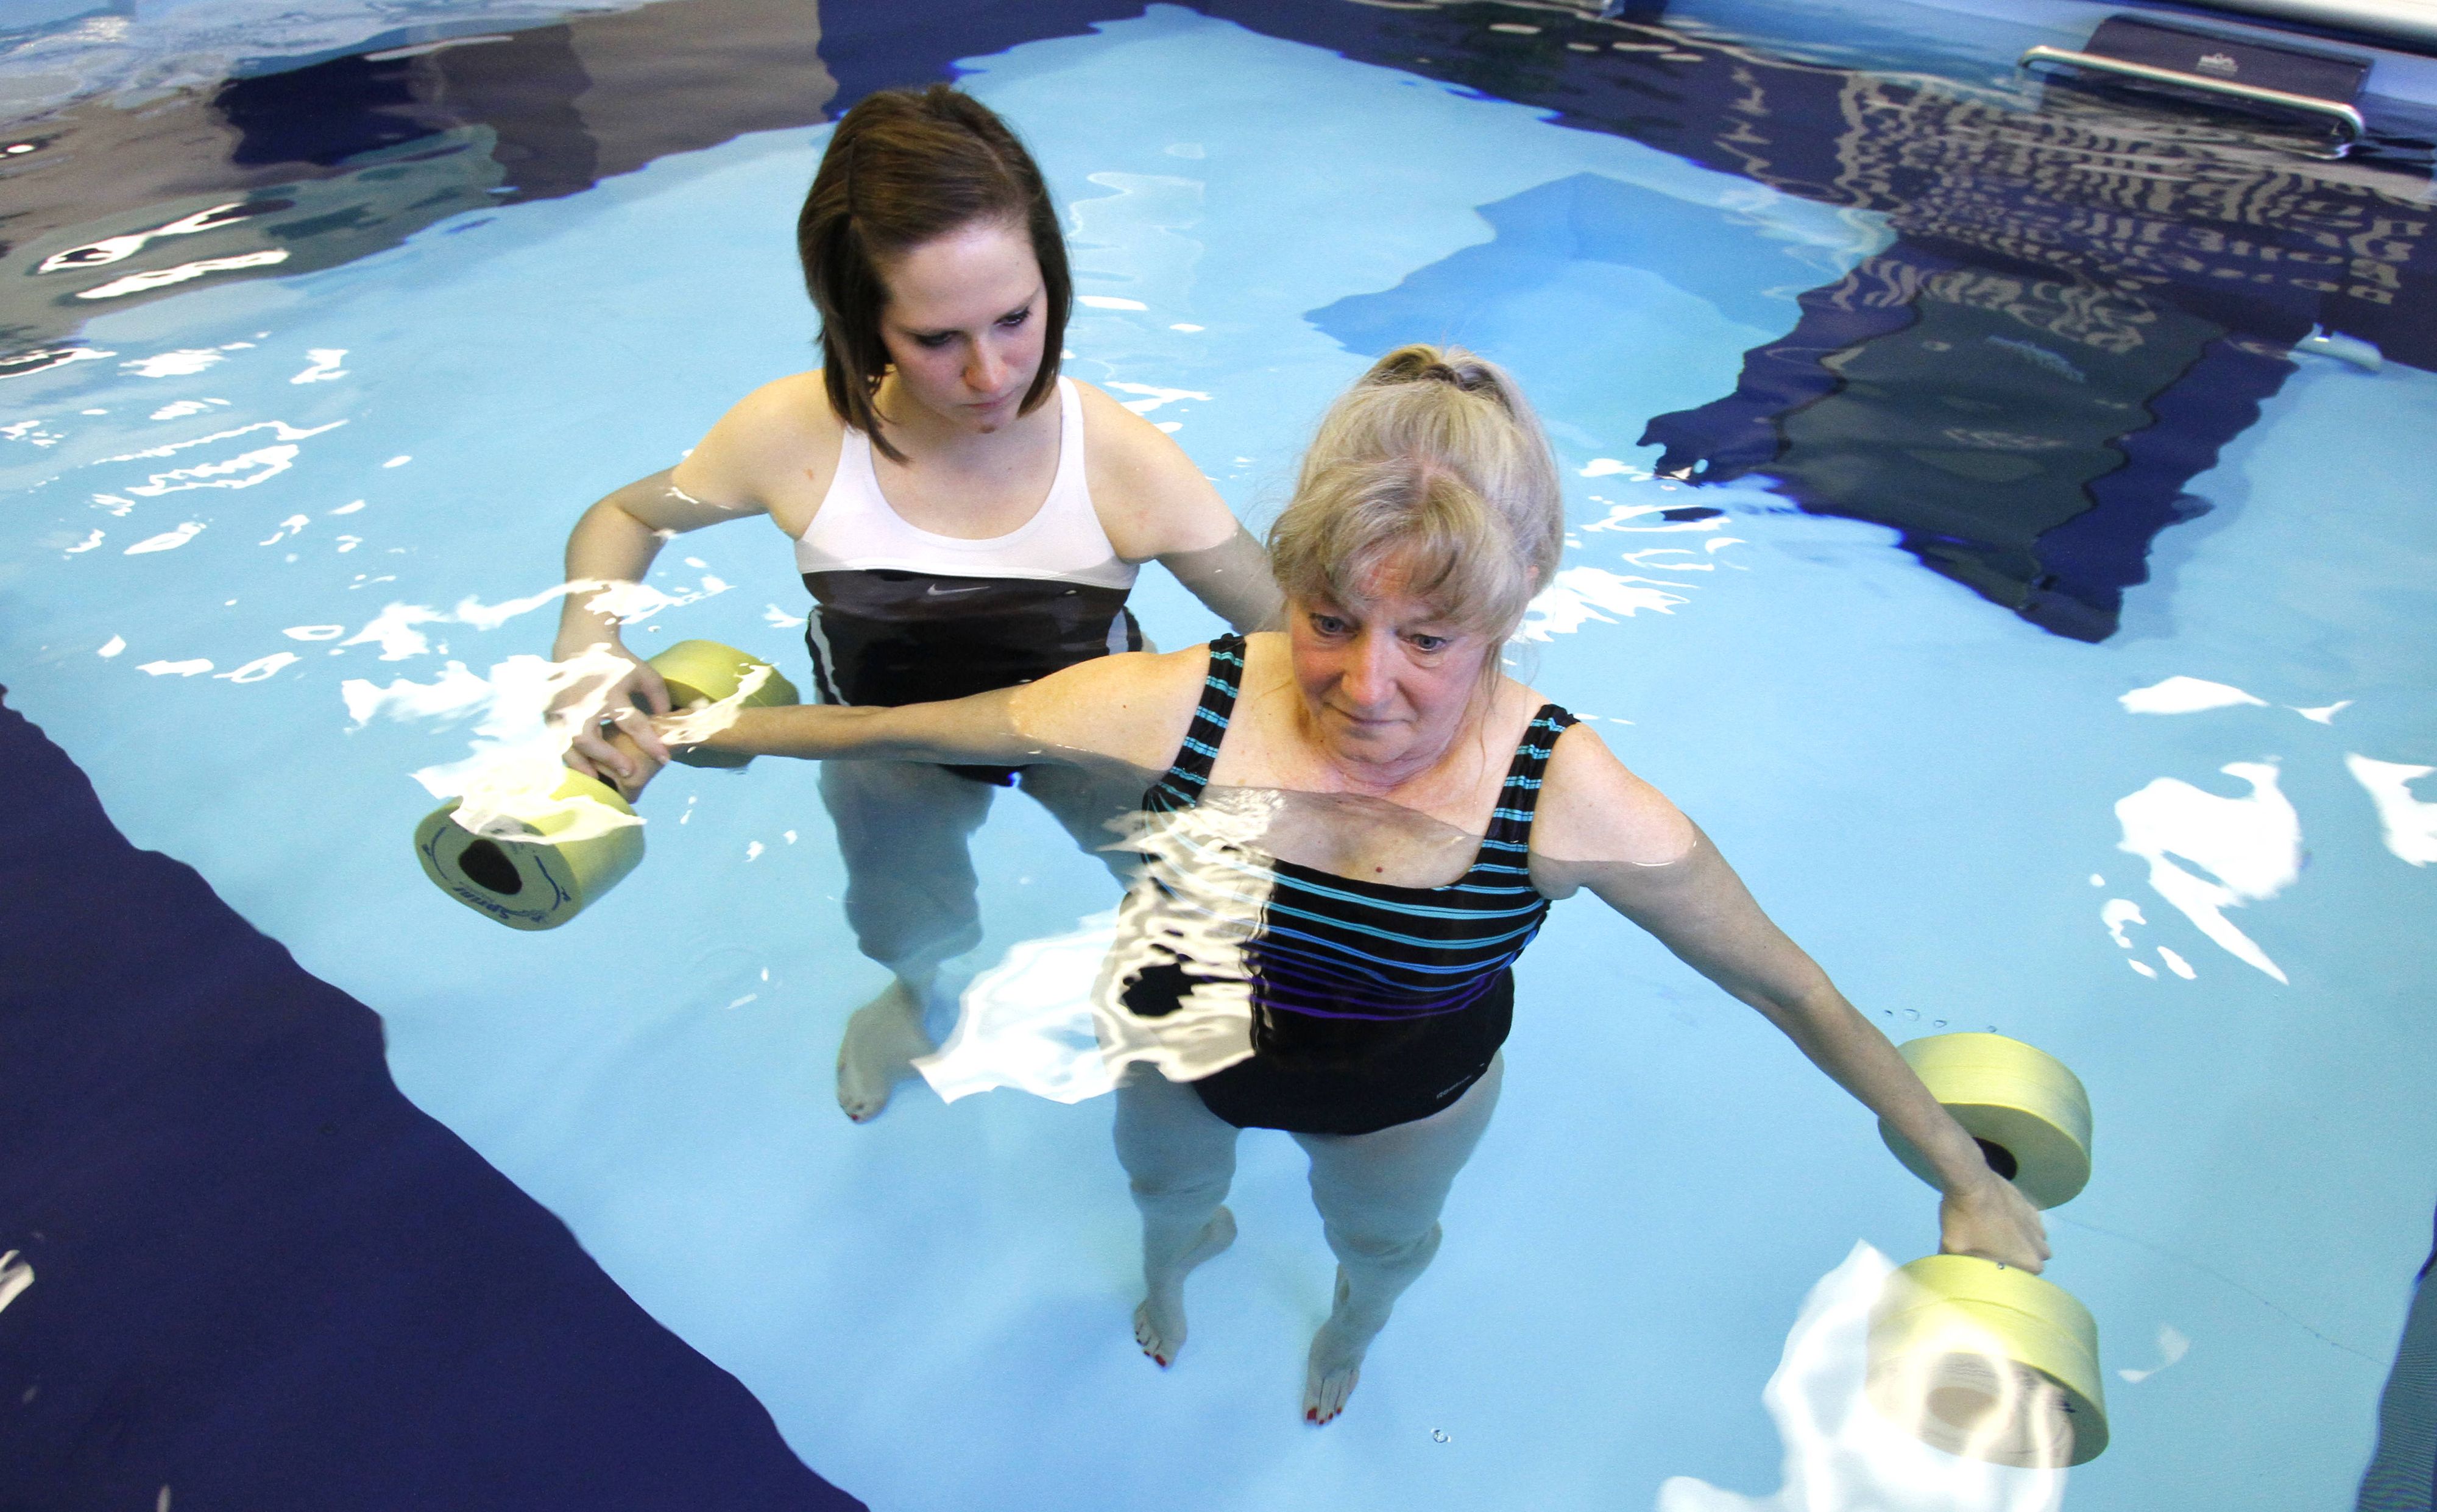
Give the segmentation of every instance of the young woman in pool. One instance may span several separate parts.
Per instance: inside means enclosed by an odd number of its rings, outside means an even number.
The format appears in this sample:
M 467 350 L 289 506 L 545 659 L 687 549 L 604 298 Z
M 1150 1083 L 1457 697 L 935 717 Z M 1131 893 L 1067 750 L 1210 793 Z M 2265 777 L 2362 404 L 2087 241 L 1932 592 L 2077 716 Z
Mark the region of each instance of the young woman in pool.
M 1271 537 L 1272 563 L 1289 600 L 1288 628 L 1167 654 L 1110 656 L 1003 693 L 904 709 L 772 709 L 664 722 L 670 739 L 754 755 L 973 762 L 1054 759 L 1161 772 L 1145 797 L 1147 869 L 1130 892 L 1102 991 L 1103 1050 L 1140 1061 L 1117 1087 L 1116 1140 L 1143 1219 L 1146 1297 L 1134 1315 L 1138 1342 L 1164 1365 L 1184 1341 L 1183 1277 L 1235 1236 L 1224 1200 L 1241 1127 L 1289 1130 L 1311 1156 L 1313 1194 L 1339 1265 L 1334 1309 L 1309 1349 L 1305 1414 L 1322 1423 L 1343 1408 L 1369 1342 L 1437 1248 L 1442 1203 L 1495 1107 L 1513 994 L 1510 968 L 1554 900 L 1587 888 L 1779 1027 L 1825 1072 L 1923 1152 L 1940 1177 L 1942 1246 L 2038 1271 L 2047 1253 L 2041 1218 L 1815 962 L 1771 923 L 1699 830 L 1569 715 L 1501 672 L 1498 652 L 1558 562 L 1563 520 L 1554 461 L 1520 393 L 1491 364 L 1417 345 L 1391 354 L 1330 411 Z
M 988 108 L 946 86 L 873 95 L 839 122 L 801 210 L 797 236 L 806 283 L 822 320 L 823 367 L 762 386 L 728 412 L 682 463 L 613 492 L 586 512 L 569 538 L 569 580 L 638 583 L 669 536 L 760 514 L 788 536 L 815 605 L 806 634 L 818 697 L 828 703 L 899 705 L 1011 686 L 1144 642 L 1125 602 L 1139 562 L 1157 558 L 1226 622 L 1246 630 L 1272 619 L 1279 602 L 1259 547 L 1171 439 L 1096 389 L 1059 374 L 1072 290 L 1055 207 L 1026 149 Z M 823 769 L 822 789 L 849 870 L 845 910 L 865 954 L 892 971 L 890 987 L 851 1016 L 838 1055 L 837 1098 L 850 1118 L 868 1119 L 932 1045 L 923 1029 L 943 962 L 981 938 L 967 839 L 987 814 L 993 786 L 1020 783 L 1088 845 L 1102 845 L 1104 811 L 1072 771 L 1018 757 L 1001 763 L 840 765 Z M 618 621 L 588 594 L 568 596 L 554 654 L 561 661 L 604 647 L 627 664 L 575 731 L 568 764 L 612 780 L 631 774 L 605 732 L 621 730 L 657 759 L 664 754 L 648 718 L 670 708 L 661 679 L 620 642 Z

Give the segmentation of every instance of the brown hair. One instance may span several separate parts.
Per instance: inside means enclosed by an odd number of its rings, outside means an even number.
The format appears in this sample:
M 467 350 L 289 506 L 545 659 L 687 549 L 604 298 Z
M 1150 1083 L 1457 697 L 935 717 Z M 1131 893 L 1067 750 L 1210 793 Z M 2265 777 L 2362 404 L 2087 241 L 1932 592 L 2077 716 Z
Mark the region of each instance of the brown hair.
M 1529 602 L 1553 576 L 1564 546 L 1563 501 L 1554 460 L 1538 421 L 1513 378 L 1496 365 L 1460 349 L 1412 344 L 1388 354 L 1331 406 L 1305 459 L 1293 499 L 1271 529 L 1270 547 L 1275 579 L 1290 599 L 1359 607 L 1380 569 L 1395 563 L 1406 575 L 1405 589 L 1467 627 L 1503 641 L 1518 626 Z
M 880 91 L 856 103 L 837 124 L 798 216 L 798 247 L 808 291 L 821 318 L 824 382 L 830 404 L 842 422 L 869 435 L 874 446 L 896 462 L 905 459 L 881 433 L 874 397 L 888 363 L 879 322 L 887 296 L 879 263 L 975 223 L 1005 223 L 1026 230 L 1046 288 L 1043 360 L 1018 412 L 1028 414 L 1055 390 L 1073 289 L 1057 213 L 1035 161 L 1005 122 L 980 102 L 943 83 L 926 88 Z

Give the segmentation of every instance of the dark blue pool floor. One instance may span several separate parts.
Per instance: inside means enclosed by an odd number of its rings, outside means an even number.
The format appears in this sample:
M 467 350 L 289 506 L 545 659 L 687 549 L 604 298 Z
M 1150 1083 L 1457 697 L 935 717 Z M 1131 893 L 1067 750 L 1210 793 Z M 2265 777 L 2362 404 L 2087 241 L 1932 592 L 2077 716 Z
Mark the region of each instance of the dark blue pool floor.
M 85 1508 L 330 1508 L 846 1509 L 861 1505 L 805 1468 L 742 1385 L 651 1319 L 606 1276 L 562 1223 L 400 1094 L 388 1077 L 376 1013 L 313 976 L 221 902 L 192 869 L 122 837 L 81 772 L 26 718 L 0 704 L 0 1241 L 34 1276 L 0 1311 L 0 1512 Z

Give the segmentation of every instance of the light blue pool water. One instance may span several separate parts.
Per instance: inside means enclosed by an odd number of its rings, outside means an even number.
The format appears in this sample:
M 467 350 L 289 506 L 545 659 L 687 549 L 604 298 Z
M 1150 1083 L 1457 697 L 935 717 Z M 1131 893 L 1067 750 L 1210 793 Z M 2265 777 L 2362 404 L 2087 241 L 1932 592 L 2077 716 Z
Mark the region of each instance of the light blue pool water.
M 877 1507 L 1405 1508 L 2327 1507 L 2348 1505 L 2428 1222 L 2436 1085 L 2437 786 L 2393 768 L 2437 766 L 2437 548 L 2425 460 L 2437 377 L 2309 359 L 2192 489 L 2216 510 L 2163 536 L 2115 636 L 2095 646 L 2052 636 L 1926 571 L 1881 526 L 1800 514 L 1758 478 L 1697 490 L 1651 476 L 1643 425 L 1733 391 L 1744 352 L 1792 328 L 1797 298 L 1887 244 L 1885 226 L 1514 105 L 1155 4 L 1142 17 L 970 61 L 966 87 L 1021 126 L 1067 206 L 1080 295 L 1068 372 L 1143 402 L 1256 525 L 1273 514 L 1319 410 L 1366 364 L 1324 312 L 1372 296 L 1515 370 L 1557 438 L 1576 534 L 1517 650 L 1532 677 L 1703 823 L 1776 916 L 1894 1036 L 1988 1028 L 2041 1044 L 2081 1074 L 2097 1108 L 2096 1177 L 2051 1223 L 2056 1278 L 2100 1320 L 2113 1447 L 2070 1475 L 1992 1471 L 1883 1441 L 1860 1419 L 1852 1297 L 1936 1243 L 1935 1197 L 1885 1155 L 1867 1116 L 1757 1018 L 1589 903 L 1562 907 L 1523 964 L 1502 1108 L 1450 1203 L 1444 1251 L 1374 1349 L 1348 1415 L 1321 1432 L 1298 1420 L 1304 1345 L 1327 1308 L 1330 1266 L 1290 1140 L 1243 1142 L 1236 1250 L 1195 1277 L 1191 1347 L 1163 1375 L 1134 1349 L 1135 1227 L 1100 1099 L 1070 1106 L 1006 1089 L 946 1104 L 916 1085 L 868 1129 L 837 1116 L 829 1064 L 845 1013 L 883 985 L 838 919 L 841 870 L 809 765 L 669 774 L 647 798 L 648 864 L 572 927 L 535 936 L 494 928 L 423 882 L 406 835 L 434 800 L 414 778 L 514 733 L 517 661 L 546 650 L 560 544 L 585 501 L 674 460 L 737 395 L 813 360 L 789 226 L 826 132 L 752 134 L 559 198 L 455 218 L 343 268 L 188 291 L 88 323 L 82 342 L 109 355 L 8 380 L 0 394 L 0 638 L 13 699 L 80 764 L 129 836 L 185 861 L 306 966 L 380 1011 L 398 1085 L 557 1214 L 647 1310 L 750 1386 L 809 1465 Z M 628 642 L 709 637 L 799 665 L 803 592 L 781 541 L 756 524 L 677 541 L 652 577 L 672 601 Z M 972 965 L 1086 926 L 1115 901 L 1105 872 L 1030 804 L 1004 802 L 977 842 L 989 937 Z M 1208 614 L 1154 572 L 1136 607 L 1163 647 L 1214 634 Z

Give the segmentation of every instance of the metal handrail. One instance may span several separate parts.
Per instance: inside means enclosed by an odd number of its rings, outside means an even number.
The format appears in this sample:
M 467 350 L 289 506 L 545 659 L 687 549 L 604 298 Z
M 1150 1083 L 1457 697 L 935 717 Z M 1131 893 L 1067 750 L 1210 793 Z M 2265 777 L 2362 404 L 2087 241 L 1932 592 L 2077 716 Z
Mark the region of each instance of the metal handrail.
M 2339 128 L 2347 143 L 2358 140 L 2367 130 L 2362 114 L 2350 104 L 2289 92 L 2225 80 L 2203 75 L 2039 44 L 2025 51 L 2017 65 L 2029 70 L 2036 64 L 2055 64 L 2182 87 L 2259 104 L 2270 105 L 2329 120 Z

